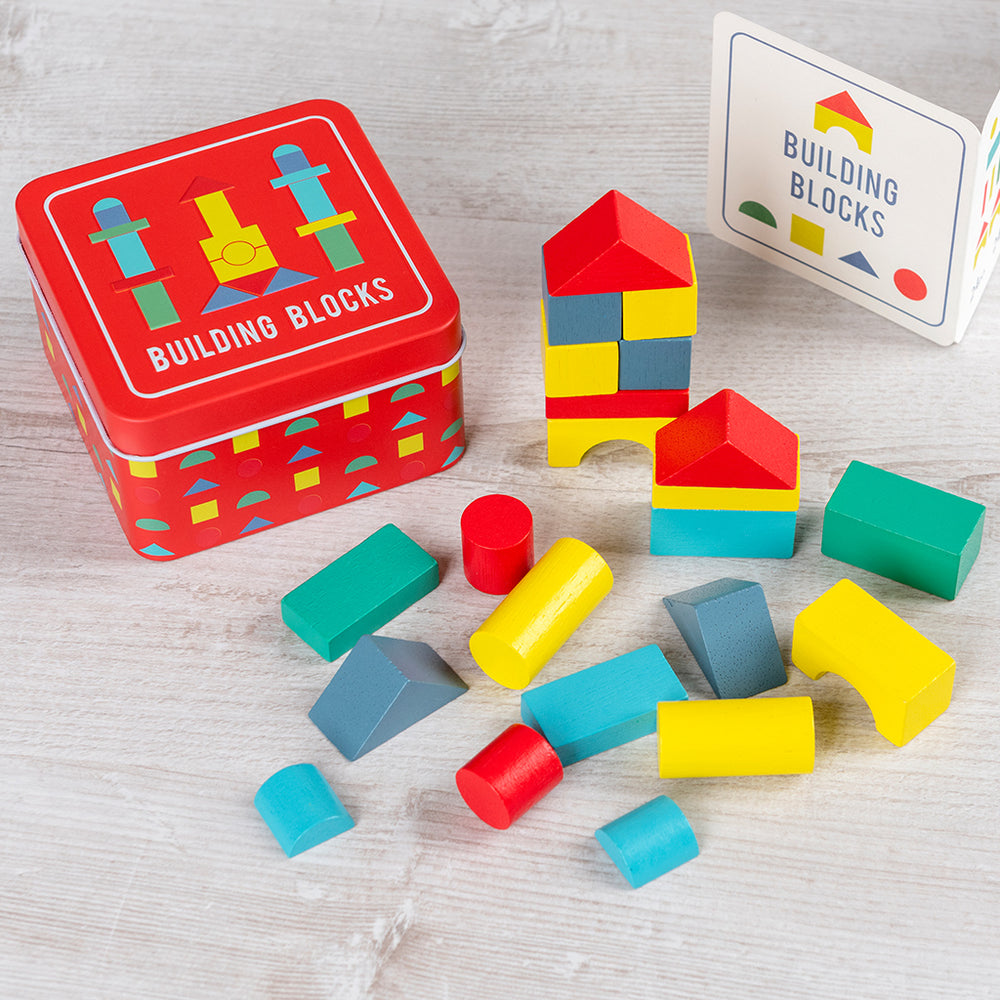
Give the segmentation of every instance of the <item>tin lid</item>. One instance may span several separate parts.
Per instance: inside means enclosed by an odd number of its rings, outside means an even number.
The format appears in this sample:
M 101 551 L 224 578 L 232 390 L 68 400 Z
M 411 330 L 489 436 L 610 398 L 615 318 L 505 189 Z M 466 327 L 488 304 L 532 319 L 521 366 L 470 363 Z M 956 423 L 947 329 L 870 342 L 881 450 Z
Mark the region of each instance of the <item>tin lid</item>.
M 125 453 L 156 454 L 372 386 L 445 362 L 459 351 L 462 336 L 457 297 L 353 115 L 336 102 L 316 99 L 39 178 L 22 188 L 16 206 L 21 242 L 40 289 L 113 443 Z

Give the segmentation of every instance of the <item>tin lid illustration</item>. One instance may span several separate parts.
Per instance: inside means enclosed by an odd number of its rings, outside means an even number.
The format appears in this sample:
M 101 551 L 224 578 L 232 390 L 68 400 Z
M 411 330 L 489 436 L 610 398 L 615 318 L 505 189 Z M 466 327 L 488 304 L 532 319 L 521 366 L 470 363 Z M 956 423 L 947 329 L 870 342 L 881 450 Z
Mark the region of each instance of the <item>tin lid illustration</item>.
M 35 179 L 20 192 L 16 206 L 21 242 L 40 291 L 80 371 L 110 438 L 121 451 L 139 455 L 159 452 L 387 382 L 447 361 L 461 346 L 458 298 L 351 112 L 335 102 L 316 99 Z

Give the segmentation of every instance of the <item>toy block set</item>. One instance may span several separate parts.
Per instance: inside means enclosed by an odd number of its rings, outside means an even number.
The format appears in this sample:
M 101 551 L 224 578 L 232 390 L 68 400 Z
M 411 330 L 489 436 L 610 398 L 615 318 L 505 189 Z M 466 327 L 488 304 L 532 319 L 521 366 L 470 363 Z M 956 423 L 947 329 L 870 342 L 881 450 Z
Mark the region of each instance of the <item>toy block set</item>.
M 463 338 L 457 297 L 353 115 L 334 101 L 310 101 L 39 178 L 26 186 L 16 198 L 20 240 L 29 264 L 45 353 L 129 542 L 138 553 L 156 560 L 181 556 L 429 475 L 456 462 L 464 448 L 460 366 Z
M 542 343 L 549 459 L 551 465 L 576 465 L 590 446 L 623 437 L 652 447 L 653 436 L 660 425 L 688 409 L 692 344 L 697 322 L 697 280 L 688 236 L 614 189 L 603 196 L 545 243 L 543 248 Z

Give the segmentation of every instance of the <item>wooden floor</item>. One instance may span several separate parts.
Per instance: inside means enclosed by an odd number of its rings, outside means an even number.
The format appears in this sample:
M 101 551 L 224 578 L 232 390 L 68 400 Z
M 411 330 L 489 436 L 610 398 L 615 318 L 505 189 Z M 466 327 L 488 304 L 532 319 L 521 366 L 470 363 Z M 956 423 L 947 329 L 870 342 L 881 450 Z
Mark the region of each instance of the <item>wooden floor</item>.
M 0 253 L 0 649 L 0 993 L 15 1000 L 455 998 L 787 998 L 961 1000 L 1000 997 L 1000 625 L 997 506 L 1000 501 L 1000 284 L 995 277 L 962 344 L 940 347 L 708 236 L 705 213 L 712 5 L 654 0 L 439 0 L 120 3 L 86 0 L 0 3 L 0 184 L 8 234 Z M 464 379 L 469 446 L 464 459 L 440 475 L 172 563 L 148 563 L 129 550 L 44 359 L 11 209 L 17 190 L 34 176 L 311 97 L 335 98 L 354 110 L 460 296 L 468 339 Z M 519 698 L 476 668 L 466 642 L 496 602 L 466 585 L 461 565 L 458 517 L 471 499 L 494 490 L 517 494 L 534 510 L 537 551 L 568 534 L 594 545 L 615 572 L 615 588 L 540 675 L 550 680 L 651 642 L 659 644 L 694 698 L 712 694 L 660 601 L 663 596 L 725 575 L 762 582 L 787 663 L 795 614 L 846 574 L 956 658 L 952 707 L 904 749 L 883 740 L 858 692 L 832 675 L 814 683 L 792 666 L 784 693 L 815 698 L 818 755 L 813 775 L 660 781 L 652 735 L 573 766 L 556 789 L 507 832 L 486 828 L 461 802 L 453 772 L 519 715 Z M 788 561 L 651 557 L 648 552 L 650 455 L 637 444 L 602 444 L 576 470 L 547 467 L 538 336 L 540 244 L 612 186 L 691 234 L 701 289 L 691 399 L 734 387 L 802 437 L 802 501 L 795 557 Z M 393 623 L 391 635 L 430 642 L 470 685 L 470 692 L 384 746 L 349 764 L 305 715 L 334 672 L 280 622 L 281 595 L 387 522 L 395 522 L 441 561 L 442 585 Z M 1000 17 L 994 2 L 760 3 L 738 11 L 981 124 L 999 85 Z M 990 507 L 982 553 L 957 600 L 948 603 L 821 556 L 822 508 L 850 459 L 861 459 L 972 498 Z M 645 888 L 630 890 L 592 836 L 596 828 L 662 792 L 682 806 L 700 840 L 701 856 Z M 288 861 L 252 806 L 257 787 L 279 767 L 315 762 L 357 820 L 355 830 Z

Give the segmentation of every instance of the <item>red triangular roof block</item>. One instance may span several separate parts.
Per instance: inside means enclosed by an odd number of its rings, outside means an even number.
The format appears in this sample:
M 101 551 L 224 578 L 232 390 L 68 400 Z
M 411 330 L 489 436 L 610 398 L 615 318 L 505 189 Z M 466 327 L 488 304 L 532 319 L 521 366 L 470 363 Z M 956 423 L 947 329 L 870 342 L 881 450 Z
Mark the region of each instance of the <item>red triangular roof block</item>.
M 858 107 L 847 90 L 817 102 L 818 105 L 869 128 L 870 124 Z
M 547 241 L 542 248 L 549 295 L 578 295 L 669 288 L 690 287 L 694 280 L 686 235 L 616 190 L 611 190 Z
M 207 178 L 198 176 L 194 179 L 179 201 L 182 203 L 193 200 L 206 195 L 220 192 L 232 188 L 234 185 L 230 183 L 220 182 Z
M 737 392 L 724 388 L 657 431 L 655 446 L 655 483 L 660 486 L 718 487 L 746 489 L 794 489 L 797 481 L 799 443 L 797 435 Z

